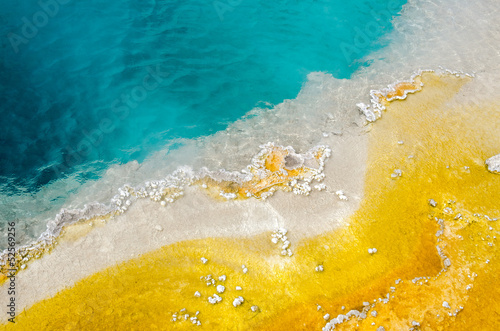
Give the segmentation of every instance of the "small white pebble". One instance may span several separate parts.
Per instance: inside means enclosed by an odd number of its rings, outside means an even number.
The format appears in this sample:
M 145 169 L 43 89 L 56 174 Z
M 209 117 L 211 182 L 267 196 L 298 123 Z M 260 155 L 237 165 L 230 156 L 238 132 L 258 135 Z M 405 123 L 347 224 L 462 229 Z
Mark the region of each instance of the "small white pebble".
M 226 281 L 226 275 L 221 275 L 223 276 L 219 276 L 219 279 L 218 277 L 219 281 Z
M 197 290 L 194 294 L 195 297 L 200 297 L 201 295 L 202 294 L 198 291 Z
M 378 314 L 377 311 L 373 310 L 373 312 L 372 310 L 370 314 L 372 315 L 370 316 L 377 317 Z
M 348 199 L 347 197 L 342 190 L 339 190 L 335 192 L 336 194 L 339 198 L 341 200 L 347 201 Z
M 451 309 L 451 308 L 448 302 L 445 301 L 444 300 L 442 305 L 444 308 Z
M 242 270 L 245 275 L 248 271 L 248 269 L 247 268 L 243 268 L 243 270 Z
M 251 311 L 255 312 L 258 311 L 258 306 L 254 305 L 255 306 L 251 306 Z
M 403 176 L 402 175 L 402 170 L 398 169 L 395 169 L 393 173 L 391 174 L 391 178 L 395 178 Z
M 160 202 L 161 206 L 166 206 L 166 201 L 163 200 Z
M 239 291 L 243 290 L 242 289 L 242 287 L 238 286 L 237 285 L 235 289 Z
M 329 320 L 330 319 L 330 315 L 328 314 L 326 314 L 322 317 L 326 320 Z
M 203 257 L 202 256 L 201 260 L 203 264 L 206 264 L 208 261 L 208 259 L 207 259 Z
M 225 291 L 225 287 L 222 285 L 217 285 L 217 286 L 216 288 L 218 293 L 223 293 Z
M 233 306 L 236 307 L 242 304 L 244 301 L 243 297 L 239 296 L 240 297 L 235 298 L 233 302 Z
M 320 272 L 324 271 L 324 269 L 323 265 L 319 265 L 314 269 L 318 272 Z

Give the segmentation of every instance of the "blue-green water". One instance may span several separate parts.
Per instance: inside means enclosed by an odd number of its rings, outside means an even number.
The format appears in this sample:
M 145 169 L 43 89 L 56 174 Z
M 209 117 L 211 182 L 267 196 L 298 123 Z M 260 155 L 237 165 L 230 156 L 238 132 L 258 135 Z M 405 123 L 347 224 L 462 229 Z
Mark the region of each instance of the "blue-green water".
M 347 78 L 363 64 L 360 58 L 383 46 L 378 39 L 391 30 L 391 18 L 399 12 L 404 1 L 361 0 L 305 1 L 256 1 L 234 0 L 210 1 L 72 1 L 68 0 L 22 1 L 4 0 L 0 9 L 1 52 L 0 57 L 0 188 L 3 195 L 29 194 L 60 178 L 76 172 L 81 182 L 96 178 L 111 164 L 143 159 L 175 137 L 193 138 L 218 131 L 256 106 L 266 107 L 297 95 L 308 73 L 315 71 L 326 71 L 338 78 Z

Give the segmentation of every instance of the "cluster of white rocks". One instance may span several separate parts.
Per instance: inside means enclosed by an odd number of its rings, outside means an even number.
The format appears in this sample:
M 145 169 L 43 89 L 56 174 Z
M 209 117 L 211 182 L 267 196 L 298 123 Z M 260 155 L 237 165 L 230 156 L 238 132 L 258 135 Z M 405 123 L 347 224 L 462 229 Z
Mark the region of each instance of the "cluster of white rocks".
M 336 325 L 343 323 L 347 321 L 352 317 L 355 317 L 360 319 L 364 319 L 367 318 L 366 313 L 360 312 L 357 310 L 352 310 L 350 311 L 344 315 L 345 314 L 340 314 L 336 317 L 331 319 L 329 314 L 326 314 L 322 317 L 326 320 L 329 320 L 326 325 L 322 328 L 322 331 L 329 331 L 334 330 Z
M 292 179 L 288 184 L 294 194 L 301 195 L 309 195 L 312 190 L 311 183 L 316 180 L 319 183 L 314 186 L 315 190 L 321 191 L 326 189 L 326 185 L 322 183 L 326 175 L 323 173 L 326 160 L 331 156 L 331 150 L 326 146 L 318 146 L 315 151 L 312 151 L 302 155 L 296 154 L 290 146 L 286 148 L 290 148 L 288 158 L 294 159 L 294 166 L 288 169 L 290 170 L 302 165 L 306 159 L 314 159 L 314 154 L 320 152 L 321 152 L 321 157 L 317 159 L 318 165 L 317 169 L 310 168 L 310 175 L 306 176 L 300 176 L 296 179 Z M 285 169 L 282 170 L 286 173 L 287 166 L 285 163 Z
M 383 298 L 374 299 L 372 305 L 370 302 L 366 301 L 362 303 L 363 307 L 362 311 L 355 310 L 351 310 L 345 314 L 339 314 L 337 317 L 330 319 L 330 314 L 326 314 L 322 317 L 329 322 L 321 329 L 324 331 L 330 331 L 335 329 L 337 325 L 349 321 L 353 316 L 359 320 L 365 319 L 370 316 L 374 318 L 378 317 L 378 313 L 375 309 L 377 302 L 385 304 L 389 303 L 390 299 L 390 293 L 387 293 L 385 297 Z M 401 278 L 395 281 L 396 285 L 402 283 Z M 376 330 L 385 330 L 384 326 L 379 326 Z M 391 293 L 395 292 L 396 288 L 391 286 Z M 320 305 L 317 305 L 317 310 L 319 311 L 322 309 Z M 345 311 L 346 306 L 342 306 L 341 309 Z M 375 327 L 376 322 L 372 322 L 371 325 Z
M 283 228 L 274 231 L 271 236 L 272 237 L 271 241 L 275 244 L 278 244 L 280 240 L 282 242 L 281 247 L 281 255 L 290 257 L 294 254 L 293 253 L 289 247 L 290 247 L 290 240 L 289 242 L 287 235 L 286 237 L 287 231 L 287 230 Z
M 432 278 L 430 277 L 423 276 L 421 277 L 416 277 L 411 280 L 413 284 L 419 285 L 423 285 L 424 283 L 428 283 L 428 281 Z
M 217 284 L 217 279 L 219 283 L 220 282 L 224 282 L 228 279 L 226 275 L 222 275 L 218 277 L 209 274 L 205 276 L 200 276 L 200 280 L 205 282 L 206 285 L 215 287 L 216 293 L 208 297 L 207 299 L 209 303 L 214 305 L 219 303 L 223 301 L 223 297 L 219 296 L 226 292 L 226 287 L 221 284 Z M 240 306 L 244 302 L 244 298 L 241 296 L 237 296 L 233 301 L 233 306 L 236 307 Z M 240 267 L 242 267 L 242 271 L 245 275 L 248 271 L 248 268 L 244 264 Z M 258 306 L 253 305 L 250 309 L 254 312 L 258 312 Z M 202 295 L 198 290 L 194 294 L 195 297 L 201 297 Z M 203 264 L 207 263 L 208 259 L 202 257 L 201 260 Z M 242 291 L 242 286 L 236 286 L 234 290 Z
M 198 316 L 200 312 L 198 311 L 191 316 L 191 314 L 189 314 L 185 308 L 183 308 L 179 312 L 174 312 L 172 316 L 172 322 L 182 321 L 183 320 L 185 321 L 189 320 L 192 324 L 199 326 L 201 326 L 201 322 L 198 318 Z
M 212 275 L 208 274 L 210 275 L 205 276 L 201 276 L 200 279 L 205 281 L 207 286 L 211 286 L 213 285 L 214 287 L 216 282 L 214 278 L 212 278 Z
M 313 187 L 317 190 L 320 191 L 326 190 L 327 188 L 327 186 L 323 183 L 319 183 L 321 184 L 317 184 Z
M 200 276 L 200 280 L 205 282 L 206 285 L 215 287 L 216 293 L 211 296 L 207 297 L 208 302 L 212 304 L 216 304 L 222 301 L 223 298 L 218 295 L 221 294 L 225 292 L 226 288 L 225 286 L 221 284 L 217 284 L 216 277 L 214 277 L 210 274 L 209 274 L 205 276 Z M 226 275 L 222 275 L 217 278 L 219 282 L 225 282 L 227 278 Z M 195 297 L 201 297 L 201 293 L 197 290 L 194 294 Z M 207 261 L 207 259 L 203 258 L 202 257 L 202 261 Z
M 456 316 L 459 312 L 463 310 L 465 308 L 462 306 L 457 307 L 459 308 L 453 309 L 447 301 L 443 301 L 442 306 L 444 308 L 451 311 L 447 311 L 448 316 L 453 317 L 451 316 Z M 439 315 L 438 316 L 439 318 Z
M 153 201 L 158 202 L 163 206 L 174 201 L 184 195 L 184 186 L 190 184 L 195 176 L 191 168 L 187 167 L 180 167 L 170 175 L 163 179 L 156 181 L 146 181 L 142 187 L 135 188 L 135 189 L 128 185 L 124 185 L 123 187 L 118 189 L 118 194 L 111 199 L 111 203 L 115 206 L 115 211 L 120 214 L 125 212 L 136 199 L 143 198 L 149 198 Z
M 284 167 L 275 172 L 279 175 L 284 176 L 288 176 L 288 170 L 293 170 L 304 166 L 306 161 L 316 161 L 318 168 L 307 167 L 307 173 L 292 179 L 288 182 L 288 186 L 294 194 L 309 195 L 312 189 L 310 185 L 314 180 L 320 182 L 324 179 L 324 164 L 331 154 L 331 150 L 327 146 L 321 145 L 315 147 L 303 154 L 296 153 L 290 145 L 282 149 L 286 152 Z M 269 176 L 272 172 L 265 167 L 267 157 L 275 150 L 276 145 L 270 142 L 260 146 L 261 150 L 257 155 L 253 157 L 251 164 L 247 168 L 242 170 L 242 174 L 247 175 L 246 179 L 259 178 L 263 179 Z M 268 191 L 260 194 L 260 198 L 265 199 L 272 195 L 276 191 L 276 187 L 271 187 Z M 246 196 L 251 197 L 252 193 L 248 192 Z M 321 157 L 316 158 L 317 154 Z
M 372 255 L 376 253 L 377 253 L 377 249 L 375 248 L 369 248 L 368 251 L 368 253 Z
M 297 195 L 309 195 L 312 190 L 309 179 L 304 180 L 306 181 L 300 182 L 299 182 L 295 179 L 291 181 L 289 185 L 293 187 L 292 192 Z

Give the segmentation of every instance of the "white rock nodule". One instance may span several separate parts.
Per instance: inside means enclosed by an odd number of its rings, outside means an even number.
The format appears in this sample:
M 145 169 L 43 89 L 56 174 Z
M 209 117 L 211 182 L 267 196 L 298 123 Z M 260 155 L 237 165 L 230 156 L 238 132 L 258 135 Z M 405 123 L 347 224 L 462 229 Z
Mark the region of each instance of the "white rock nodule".
M 498 154 L 486 160 L 485 163 L 487 167 L 488 171 L 492 172 L 493 173 L 500 174 L 500 154 Z
M 243 297 L 239 296 L 240 297 L 235 298 L 233 302 L 233 306 L 236 307 L 242 304 L 244 301 Z

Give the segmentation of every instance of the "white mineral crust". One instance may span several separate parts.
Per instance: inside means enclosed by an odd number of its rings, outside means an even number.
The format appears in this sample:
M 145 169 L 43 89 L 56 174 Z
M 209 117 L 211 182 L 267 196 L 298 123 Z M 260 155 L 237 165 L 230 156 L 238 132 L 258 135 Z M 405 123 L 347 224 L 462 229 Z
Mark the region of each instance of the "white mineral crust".
M 486 160 L 487 169 L 491 172 L 494 173 L 499 173 L 500 175 L 500 154 L 498 154 Z

